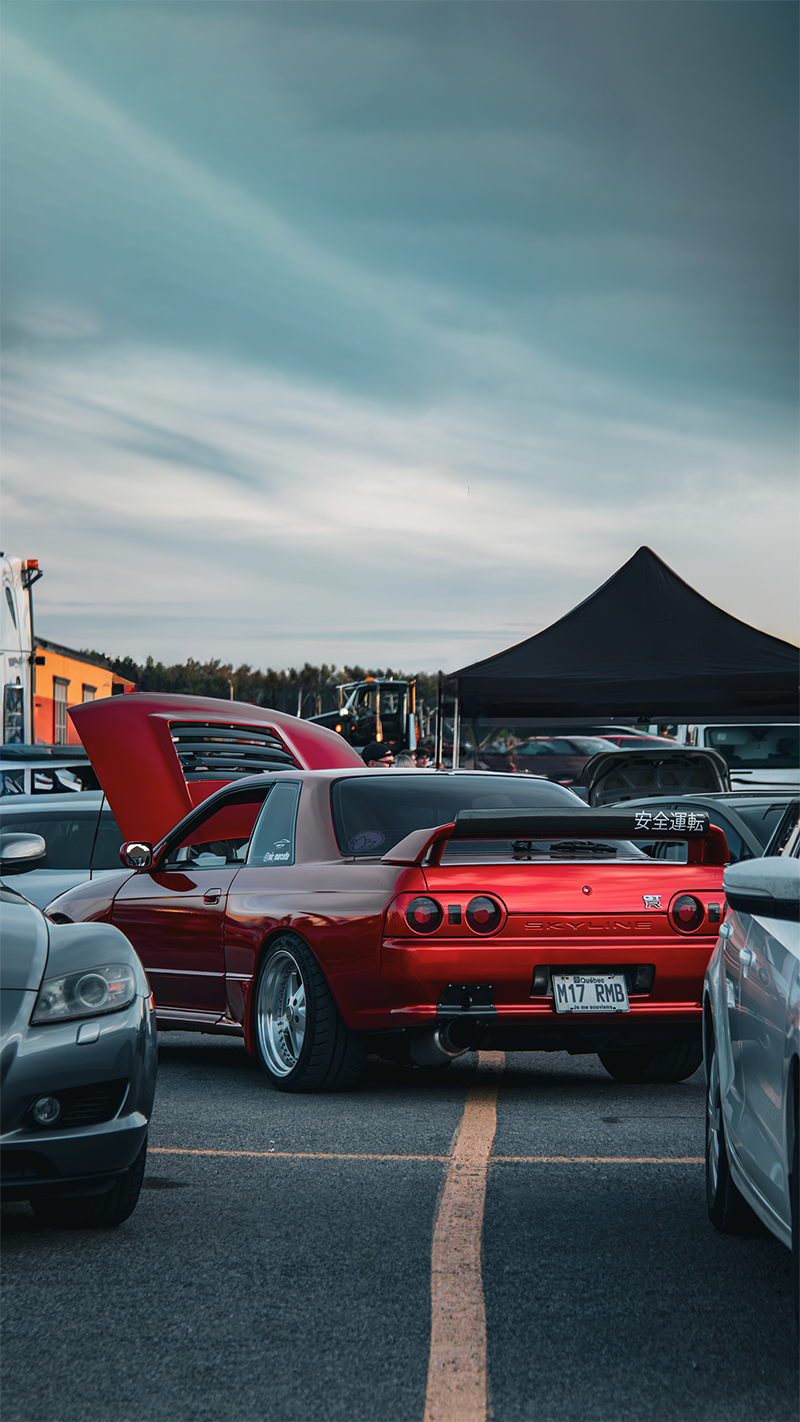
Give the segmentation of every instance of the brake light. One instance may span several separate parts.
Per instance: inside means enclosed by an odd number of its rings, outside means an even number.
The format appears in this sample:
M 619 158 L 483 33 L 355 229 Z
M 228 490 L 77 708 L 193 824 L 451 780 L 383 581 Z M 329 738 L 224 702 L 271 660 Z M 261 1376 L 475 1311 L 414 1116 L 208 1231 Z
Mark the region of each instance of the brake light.
M 690 933 L 696 931 L 703 924 L 705 917 L 705 912 L 703 904 L 693 896 L 688 894 L 678 895 L 671 905 L 669 911 L 669 916 L 674 928 L 683 933 Z
M 474 932 L 485 935 L 493 932 L 500 926 L 503 916 L 502 911 L 497 903 L 491 898 L 484 896 L 477 896 L 468 903 L 466 911 L 466 920 L 468 925 Z
M 439 927 L 443 918 L 443 911 L 438 902 L 431 898 L 424 896 L 418 896 L 411 900 L 406 909 L 405 915 L 406 921 L 411 928 L 420 933 L 432 933 Z

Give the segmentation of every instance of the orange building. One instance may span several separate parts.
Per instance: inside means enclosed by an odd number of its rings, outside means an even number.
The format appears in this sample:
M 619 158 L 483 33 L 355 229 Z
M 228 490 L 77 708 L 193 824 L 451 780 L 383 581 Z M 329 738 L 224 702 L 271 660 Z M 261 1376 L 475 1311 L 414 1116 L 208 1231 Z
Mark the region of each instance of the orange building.
M 68 707 L 85 702 L 134 690 L 134 683 L 114 673 L 99 659 L 36 636 L 35 641 L 36 659 L 34 705 L 34 742 L 38 744 L 82 744 L 67 714 Z

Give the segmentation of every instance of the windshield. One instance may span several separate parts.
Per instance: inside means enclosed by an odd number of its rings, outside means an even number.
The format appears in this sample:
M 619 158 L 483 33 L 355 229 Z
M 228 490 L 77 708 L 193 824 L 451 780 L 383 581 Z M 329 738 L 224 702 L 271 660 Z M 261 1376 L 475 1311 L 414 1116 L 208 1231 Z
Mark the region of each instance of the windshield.
M 800 727 L 789 724 L 785 725 L 706 726 L 704 737 L 706 746 L 716 749 L 725 757 L 731 769 L 767 770 L 796 769 L 800 764 Z
M 582 801 L 566 788 L 547 781 L 500 774 L 395 773 L 387 771 L 371 777 L 358 776 L 338 781 L 332 786 L 332 805 L 334 828 L 341 853 L 348 856 L 381 857 L 414 830 L 452 823 L 460 810 L 520 808 L 586 808 Z

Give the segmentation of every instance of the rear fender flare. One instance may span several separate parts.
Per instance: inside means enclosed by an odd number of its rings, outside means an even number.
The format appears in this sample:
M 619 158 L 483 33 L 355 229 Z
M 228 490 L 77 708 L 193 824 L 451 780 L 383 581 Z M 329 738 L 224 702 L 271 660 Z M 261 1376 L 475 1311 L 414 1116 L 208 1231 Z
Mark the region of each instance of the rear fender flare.
M 252 978 L 246 985 L 244 1021 L 245 1046 L 250 1056 L 257 1057 L 255 1013 L 255 988 L 263 962 L 273 944 L 285 935 L 290 933 L 297 938 L 314 958 L 322 973 L 337 1009 L 341 1011 L 323 964 L 305 937 L 292 926 L 283 925 L 270 930 L 264 939 L 259 949 Z

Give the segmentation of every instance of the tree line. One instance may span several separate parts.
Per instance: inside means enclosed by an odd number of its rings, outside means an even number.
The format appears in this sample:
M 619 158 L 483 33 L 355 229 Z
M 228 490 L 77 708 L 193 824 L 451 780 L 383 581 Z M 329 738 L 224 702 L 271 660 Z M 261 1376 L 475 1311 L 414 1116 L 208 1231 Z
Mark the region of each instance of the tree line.
M 361 681 L 368 677 L 407 680 L 416 679 L 418 704 L 422 699 L 429 708 L 436 703 L 438 684 L 437 674 L 423 673 L 409 674 L 397 669 L 366 668 L 358 666 L 313 665 L 307 662 L 299 670 L 293 667 L 278 671 L 271 668 L 261 671 L 245 663 L 236 668 L 218 659 L 200 662 L 190 657 L 182 664 L 165 664 L 149 655 L 142 664 L 128 656 L 110 657 L 93 651 L 83 653 L 99 660 L 115 673 L 131 681 L 142 691 L 165 692 L 235 700 L 268 707 L 291 714 L 308 716 L 338 709 L 337 688 L 348 682 Z

